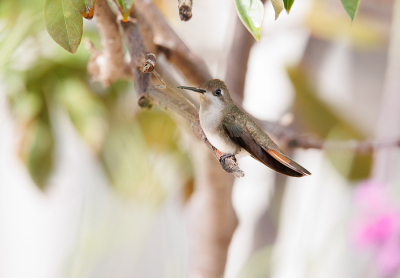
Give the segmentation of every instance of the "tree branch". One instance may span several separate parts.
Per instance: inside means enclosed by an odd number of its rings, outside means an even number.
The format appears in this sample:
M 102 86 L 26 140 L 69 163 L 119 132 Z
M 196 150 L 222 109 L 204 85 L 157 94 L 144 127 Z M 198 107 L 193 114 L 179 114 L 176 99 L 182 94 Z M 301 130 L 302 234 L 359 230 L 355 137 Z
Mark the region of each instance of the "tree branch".
M 154 43 L 158 46 L 160 51 L 164 53 L 170 63 L 180 70 L 180 71 L 191 84 L 198 85 L 212 78 L 211 74 L 210 74 L 204 61 L 192 52 L 190 50 L 169 25 L 161 14 L 151 1 L 145 0 L 135 0 L 135 6 L 137 9 L 145 18 L 150 25 L 154 33 Z
M 124 32 L 131 59 L 130 65 L 132 74 L 134 78 L 135 88 L 137 95 L 138 99 L 141 99 L 146 93 L 146 91 L 150 84 L 150 73 L 145 73 L 139 68 L 142 68 L 144 63 L 143 63 L 146 58 L 147 53 L 144 44 L 142 36 L 140 30 L 139 25 L 135 22 L 127 21 L 129 22 L 120 22 Z
M 348 152 L 350 151 L 359 154 L 366 154 L 371 153 L 375 150 L 384 149 L 394 147 L 400 147 L 400 139 L 384 140 L 373 141 L 371 140 L 357 140 L 353 139 L 349 140 L 327 140 L 319 139 L 313 136 L 302 136 L 288 127 L 283 126 L 276 123 L 266 122 L 264 124 L 265 129 L 271 134 L 284 146 L 291 148 L 316 149 L 340 152 Z
M 300 138 L 293 138 L 289 143 L 289 147 L 300 147 L 306 149 L 312 148 L 313 149 L 317 149 L 332 150 L 338 152 L 346 152 L 351 151 L 355 153 L 363 154 L 367 154 L 372 152 L 375 150 L 384 149 L 394 147 L 400 147 L 400 140 L 398 139 L 393 140 L 371 141 L 365 140 L 367 141 L 349 140 L 345 141 L 325 140 L 321 140 L 313 138 Z
M 187 206 L 187 220 L 190 237 L 190 277 L 197 277 L 218 278 L 223 277 L 230 243 L 238 222 L 232 203 L 233 176 L 222 171 L 213 157 L 206 151 L 202 145 L 198 142 L 199 146 L 193 144 L 191 150 L 194 163 L 195 188 L 196 189 L 191 197 Z
M 130 78 L 130 71 L 129 66 L 125 64 L 124 57 L 123 46 L 122 39 L 117 22 L 117 18 L 108 5 L 107 0 L 97 0 L 94 14 L 102 40 L 103 51 L 100 51 L 94 48 L 92 44 L 89 41 L 86 46 L 92 54 L 88 66 L 88 71 L 93 79 L 103 84 L 103 86 L 107 87 L 112 83 L 119 79 Z

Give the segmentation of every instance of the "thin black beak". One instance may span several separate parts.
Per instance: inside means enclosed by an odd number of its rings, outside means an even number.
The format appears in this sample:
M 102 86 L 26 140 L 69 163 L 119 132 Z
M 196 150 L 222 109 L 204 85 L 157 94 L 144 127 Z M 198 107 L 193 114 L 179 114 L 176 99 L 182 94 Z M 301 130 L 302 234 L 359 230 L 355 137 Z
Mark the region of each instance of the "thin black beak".
M 189 90 L 197 92 L 202 93 L 202 94 L 206 92 L 205 90 L 193 87 L 180 86 L 176 88 Z

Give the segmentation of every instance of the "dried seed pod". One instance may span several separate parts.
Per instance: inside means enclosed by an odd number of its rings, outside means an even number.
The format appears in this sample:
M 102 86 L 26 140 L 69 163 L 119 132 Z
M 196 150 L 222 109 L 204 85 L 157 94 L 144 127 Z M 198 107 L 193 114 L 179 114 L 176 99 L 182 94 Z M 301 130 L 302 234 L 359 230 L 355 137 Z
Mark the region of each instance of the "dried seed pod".
M 179 13 L 181 21 L 187 21 L 191 19 L 192 15 L 192 10 L 193 0 L 178 0 L 178 3 Z
M 151 72 L 155 69 L 156 59 L 156 55 L 152 53 L 148 52 L 145 57 L 145 61 L 143 66 L 142 68 L 142 72 L 146 73 L 150 73 Z

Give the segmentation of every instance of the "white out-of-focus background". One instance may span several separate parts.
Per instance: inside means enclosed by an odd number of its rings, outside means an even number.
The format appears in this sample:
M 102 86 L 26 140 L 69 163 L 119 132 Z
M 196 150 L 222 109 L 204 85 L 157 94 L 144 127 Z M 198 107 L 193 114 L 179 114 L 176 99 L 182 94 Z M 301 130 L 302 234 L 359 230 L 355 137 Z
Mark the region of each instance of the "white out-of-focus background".
M 188 153 L 192 145 L 182 134 L 190 129 L 179 127 L 183 122 L 159 108 L 143 111 L 138 108 L 132 83 L 120 81 L 106 89 L 91 81 L 86 69 L 89 54 L 82 44 L 74 56 L 63 50 L 47 34 L 43 20 L 43 0 L 1 0 L 0 5 L 0 277 L 13 278 L 93 277 L 97 278 L 154 277 L 189 277 L 191 261 L 187 205 L 195 188 L 193 156 Z M 396 147 L 362 154 L 354 152 L 347 144 L 328 145 L 321 150 L 297 148 L 285 151 L 314 175 L 299 179 L 282 177 L 249 157 L 238 161 L 246 176 L 234 182 L 232 200 L 239 223 L 229 248 L 225 272 L 226 278 L 245 277 L 303 278 L 338 277 L 397 277 L 400 266 L 400 156 Z M 254 117 L 291 125 L 298 135 L 330 141 L 355 139 L 382 142 L 400 138 L 400 4 L 395 1 L 362 0 L 355 21 L 351 22 L 338 0 L 296 0 L 289 15 L 283 12 L 276 22 L 271 4 L 267 2 L 260 41 L 252 47 L 248 63 L 243 106 Z M 239 42 L 233 41 L 237 14 L 232 0 L 208 1 L 194 0 L 193 17 L 188 23 L 179 21 L 176 1 L 159 0 L 154 2 L 177 33 L 195 54 L 204 59 L 214 78 L 224 78 L 231 45 Z M 100 38 L 94 21 L 84 21 L 84 35 L 100 47 Z M 184 77 L 176 75 L 177 80 L 186 85 Z

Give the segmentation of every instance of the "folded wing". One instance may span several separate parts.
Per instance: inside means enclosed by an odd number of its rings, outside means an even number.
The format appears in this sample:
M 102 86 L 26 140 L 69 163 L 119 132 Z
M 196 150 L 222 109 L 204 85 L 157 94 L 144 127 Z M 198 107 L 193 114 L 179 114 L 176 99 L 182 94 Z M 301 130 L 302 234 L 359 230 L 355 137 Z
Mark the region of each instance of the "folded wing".
M 224 121 L 223 128 L 232 141 L 233 141 L 242 148 L 246 150 L 251 156 L 270 168 L 282 174 L 294 177 L 300 177 L 308 175 L 311 175 L 311 173 L 284 154 L 272 141 L 269 137 L 264 141 L 272 143 L 270 147 L 263 142 L 256 142 L 251 133 L 244 124 L 239 124 L 234 116 L 227 116 Z M 263 134 L 267 137 L 269 135 Z M 250 123 L 254 125 L 256 123 Z

